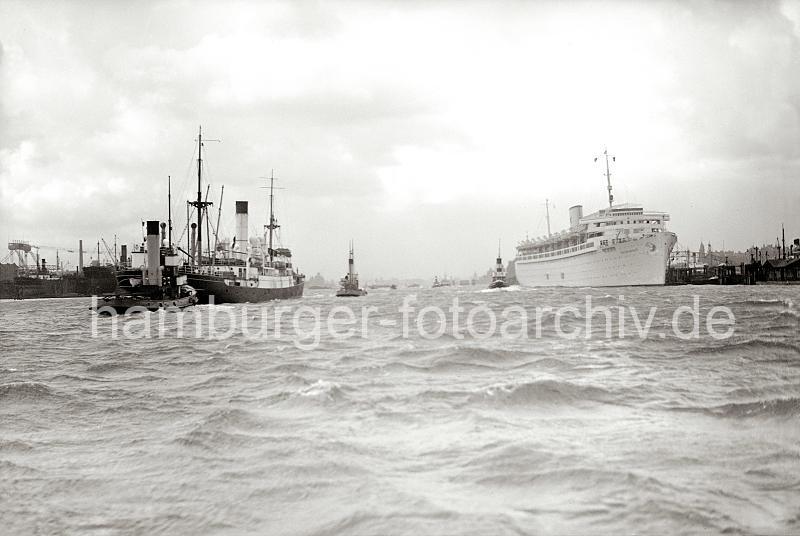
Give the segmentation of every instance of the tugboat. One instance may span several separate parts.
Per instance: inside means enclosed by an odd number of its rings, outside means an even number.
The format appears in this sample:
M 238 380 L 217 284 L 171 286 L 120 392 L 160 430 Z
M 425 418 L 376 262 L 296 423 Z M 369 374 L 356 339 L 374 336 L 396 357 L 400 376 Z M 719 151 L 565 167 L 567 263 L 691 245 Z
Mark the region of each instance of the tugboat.
M 492 280 L 489 286 L 490 289 L 503 288 L 508 286 L 506 279 L 506 272 L 504 268 L 501 256 L 500 245 L 498 245 L 498 256 L 497 256 L 495 269 L 492 276 Z
M 358 275 L 355 271 L 354 266 L 354 252 L 352 240 L 350 246 L 348 272 L 340 282 L 341 286 L 335 295 L 338 297 L 357 297 L 366 295 L 367 291 L 359 287 Z
M 202 234 L 203 218 L 208 222 L 207 208 L 211 203 L 203 200 L 202 189 L 202 129 L 198 137 L 198 162 L 197 199 L 188 203 L 197 210 L 197 223 L 191 224 L 191 262 L 180 268 L 187 275 L 188 283 L 198 290 L 200 303 L 256 303 L 279 299 L 300 298 L 303 294 L 305 276 L 293 268 L 291 251 L 287 248 L 274 246 L 276 231 L 279 227 L 273 211 L 274 187 L 274 175 L 270 176 L 269 197 L 269 224 L 265 226 L 265 236 L 248 238 L 248 201 L 236 201 L 236 235 L 232 244 L 217 240 L 212 254 L 210 236 L 206 241 L 207 250 L 204 257 Z
M 111 314 L 109 307 L 117 313 L 155 311 L 162 309 L 172 310 L 181 309 L 194 305 L 198 300 L 196 291 L 186 283 L 186 276 L 177 274 L 181 259 L 171 245 L 163 246 L 166 224 L 161 222 L 161 238 L 159 238 L 159 221 L 151 220 L 146 223 L 147 238 L 145 244 L 137 251 L 132 252 L 130 267 L 121 267 L 117 272 L 117 288 L 115 293 L 99 298 L 91 308 L 99 314 Z

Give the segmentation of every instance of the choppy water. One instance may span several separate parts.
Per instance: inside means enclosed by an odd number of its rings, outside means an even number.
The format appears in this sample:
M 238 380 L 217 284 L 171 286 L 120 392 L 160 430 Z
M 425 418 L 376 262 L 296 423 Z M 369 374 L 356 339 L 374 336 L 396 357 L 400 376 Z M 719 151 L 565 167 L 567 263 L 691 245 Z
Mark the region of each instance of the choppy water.
M 543 316 L 540 337 L 475 339 L 463 330 L 430 340 L 420 337 L 413 323 L 406 338 L 396 321 L 404 291 L 375 291 L 365 298 L 345 302 L 323 292 L 283 305 L 320 307 L 325 315 L 334 305 L 377 306 L 367 322 L 368 336 L 339 339 L 323 333 L 317 349 L 308 352 L 294 345 L 291 314 L 283 319 L 280 340 L 257 340 L 240 334 L 221 340 L 166 337 L 136 340 L 92 338 L 88 299 L 0 302 L 0 533 L 176 534 L 335 534 L 728 533 L 800 534 L 800 287 L 682 287 L 678 288 L 478 291 L 457 289 L 417 290 L 416 312 L 430 304 L 449 309 L 455 296 L 467 310 L 484 304 L 498 313 L 507 305 L 582 306 L 587 292 L 595 305 L 658 307 L 650 336 L 603 337 L 600 329 L 589 339 L 559 338 L 552 314 Z M 716 304 L 728 306 L 736 316 L 735 335 L 729 339 L 679 340 L 668 327 L 674 307 L 692 304 L 692 294 L 699 294 L 703 313 Z M 257 321 L 263 314 L 250 305 L 245 317 Z M 477 316 L 478 329 L 488 329 L 488 315 Z M 435 332 L 435 315 L 429 315 L 424 326 Z M 582 326 L 583 320 L 572 318 L 561 327 Z M 240 314 L 243 305 L 219 307 Z M 169 327 L 177 322 L 174 313 L 164 320 Z

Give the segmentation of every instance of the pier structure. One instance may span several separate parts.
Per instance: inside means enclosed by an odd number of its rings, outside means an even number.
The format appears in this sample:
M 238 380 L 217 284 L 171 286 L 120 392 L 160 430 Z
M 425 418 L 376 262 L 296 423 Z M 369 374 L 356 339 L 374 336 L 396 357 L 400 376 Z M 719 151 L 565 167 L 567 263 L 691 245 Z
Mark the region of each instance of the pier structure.
M 673 252 L 667 270 L 666 285 L 703 284 L 720 284 L 724 285 L 747 284 L 800 284 L 800 238 L 796 238 L 787 244 L 785 234 L 782 229 L 782 239 L 778 239 L 777 243 L 751 247 L 745 252 L 721 251 L 713 251 L 710 243 L 707 250 L 702 243 L 697 253 L 686 250 L 677 250 Z

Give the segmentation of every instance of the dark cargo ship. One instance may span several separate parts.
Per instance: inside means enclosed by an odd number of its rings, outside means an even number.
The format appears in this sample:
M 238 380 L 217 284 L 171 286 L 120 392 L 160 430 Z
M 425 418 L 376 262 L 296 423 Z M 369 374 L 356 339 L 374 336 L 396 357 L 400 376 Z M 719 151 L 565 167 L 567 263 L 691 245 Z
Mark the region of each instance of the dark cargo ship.
M 279 227 L 273 211 L 274 187 L 274 176 L 270 176 L 270 211 L 265 236 L 248 238 L 248 201 L 236 201 L 236 234 L 233 244 L 218 244 L 204 256 L 202 234 L 204 213 L 210 204 L 202 198 L 202 130 L 200 130 L 198 140 L 198 188 L 196 201 L 189 202 L 197 210 L 197 223 L 192 223 L 192 249 L 190 263 L 182 267 L 180 273 L 186 275 L 188 284 L 196 289 L 201 303 L 253 303 L 302 297 L 305 277 L 293 267 L 291 251 L 287 248 L 274 247 L 274 233 Z

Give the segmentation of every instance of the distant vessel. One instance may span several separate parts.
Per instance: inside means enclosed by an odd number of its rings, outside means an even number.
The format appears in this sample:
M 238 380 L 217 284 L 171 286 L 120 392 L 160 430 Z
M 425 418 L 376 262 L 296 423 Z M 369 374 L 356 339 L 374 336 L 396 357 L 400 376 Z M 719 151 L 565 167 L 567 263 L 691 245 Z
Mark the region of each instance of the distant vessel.
M 495 269 L 492 275 L 492 280 L 489 286 L 490 289 L 498 288 L 502 288 L 507 286 L 505 269 L 502 261 L 501 254 L 500 245 L 498 245 L 498 256 L 497 254 Z
M 454 286 L 455 282 L 454 280 L 449 278 L 445 275 L 441 280 L 436 276 L 434 276 L 434 280 L 431 288 L 436 288 Z
M 377 284 L 373 284 L 369 285 L 369 288 L 374 289 L 389 289 L 394 290 L 398 287 L 397 286 L 396 284 L 392 284 L 376 283 Z
M 675 234 L 666 230 L 666 222 L 670 219 L 667 213 L 646 211 L 641 206 L 633 204 L 613 205 L 608 152 L 604 150 L 609 206 L 587 216 L 583 216 L 583 208 L 580 204 L 569 208 L 570 228 L 555 234 L 549 232 L 549 204 L 548 209 L 548 235 L 534 240 L 523 240 L 517 247 L 515 271 L 518 284 L 531 287 L 544 286 L 593 286 L 664 285 L 669 257 L 677 239 Z
M 248 201 L 236 201 L 236 238 L 230 247 L 215 248 L 204 257 L 202 240 L 203 214 L 210 203 L 202 199 L 202 130 L 198 139 L 198 183 L 197 200 L 189 203 L 197 209 L 197 223 L 192 225 L 192 234 L 197 236 L 192 241 L 191 263 L 181 269 L 187 276 L 189 284 L 197 289 L 202 303 L 227 303 L 262 302 L 279 299 L 302 297 L 305 276 L 293 268 L 291 251 L 287 248 L 274 247 L 274 231 L 280 227 L 274 215 L 274 175 L 270 176 L 269 197 L 269 220 L 264 237 L 248 238 Z
M 163 246 L 166 223 L 161 223 L 161 239 L 159 235 L 159 221 L 151 220 L 146 223 L 146 243 L 137 251 L 131 252 L 131 267 L 121 267 L 116 273 L 118 286 L 114 294 L 107 295 L 99 298 L 94 309 L 103 315 L 103 307 L 111 307 L 118 313 L 125 313 L 133 309 L 139 312 L 163 309 L 182 309 L 197 303 L 197 293 L 192 287 L 186 284 L 186 276 L 177 274 L 180 263 L 180 258 L 171 245 Z
M 348 266 L 348 272 L 340 282 L 340 288 L 335 295 L 338 297 L 359 297 L 367 294 L 366 290 L 359 287 L 358 275 L 355 271 L 354 264 L 354 249 L 351 241 L 350 248 Z

